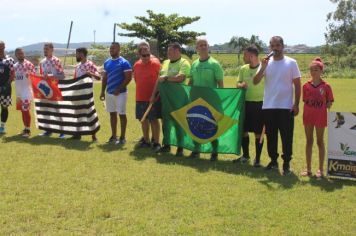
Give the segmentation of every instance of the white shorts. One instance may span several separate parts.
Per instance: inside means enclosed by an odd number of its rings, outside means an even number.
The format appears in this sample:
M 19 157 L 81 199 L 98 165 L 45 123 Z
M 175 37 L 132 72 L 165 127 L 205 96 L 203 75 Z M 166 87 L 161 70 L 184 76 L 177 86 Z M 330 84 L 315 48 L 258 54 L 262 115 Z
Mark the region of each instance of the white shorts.
M 120 115 L 124 115 L 126 114 L 127 96 L 127 92 L 123 93 L 120 93 L 118 96 L 111 94 L 106 93 L 105 100 L 106 108 L 107 112 L 111 113 L 112 112 L 116 112 Z

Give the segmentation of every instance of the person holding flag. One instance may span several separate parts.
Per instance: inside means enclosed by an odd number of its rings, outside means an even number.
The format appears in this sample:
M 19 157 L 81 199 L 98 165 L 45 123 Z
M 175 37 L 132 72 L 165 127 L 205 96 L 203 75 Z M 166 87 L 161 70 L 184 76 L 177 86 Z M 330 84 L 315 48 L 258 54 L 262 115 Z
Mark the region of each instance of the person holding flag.
M 4 134 L 5 132 L 5 123 L 7 122 L 8 116 L 8 108 L 11 104 L 12 100 L 11 99 L 11 82 L 13 81 L 14 77 L 14 67 L 13 69 L 14 63 L 15 65 L 14 59 L 7 55 L 5 55 L 5 43 L 2 41 L 0 41 L 0 99 L 1 111 L 1 115 L 0 134 Z
M 48 76 L 52 76 L 56 78 L 57 79 L 63 79 L 65 78 L 64 73 L 63 67 L 62 67 L 60 59 L 54 56 L 53 54 L 54 48 L 52 43 L 48 42 L 44 44 L 44 48 L 43 49 L 45 58 L 41 60 L 40 65 L 40 74 L 45 78 L 43 79 L 47 79 Z M 40 136 L 49 136 L 53 133 L 49 131 L 45 131 L 44 133 L 40 134 Z M 64 134 L 60 134 L 58 138 L 65 138 Z
M 91 61 L 87 59 L 88 50 L 84 47 L 82 47 L 76 49 L 76 60 L 79 64 L 76 65 L 75 69 L 74 78 L 77 78 L 83 76 L 87 76 L 100 81 L 101 77 L 97 68 L 95 64 Z M 71 137 L 71 139 L 75 140 L 79 140 L 81 139 L 81 135 L 80 134 L 76 134 Z M 97 139 L 96 134 L 92 134 L 92 141 L 96 143 Z
M 161 69 L 160 76 L 157 81 L 156 85 L 151 97 L 150 102 L 154 102 L 156 98 L 156 94 L 158 89 L 158 84 L 166 81 L 176 83 L 184 83 L 185 79 L 189 77 L 190 71 L 190 64 L 188 60 L 182 58 L 181 53 L 181 49 L 182 49 L 180 44 L 176 42 L 168 44 L 167 55 L 168 59 L 164 61 Z M 161 153 L 165 153 L 170 152 L 171 148 L 170 143 L 170 132 L 163 132 L 163 145 L 157 152 Z M 177 132 L 178 146 L 176 153 L 176 156 L 183 156 L 183 148 L 181 145 L 182 141 L 181 134 Z M 164 128 L 164 126 L 169 126 L 167 118 L 163 115 L 162 121 L 164 130 L 169 130 Z
M 16 108 L 22 112 L 22 116 L 24 127 L 24 129 L 20 135 L 23 137 L 29 137 L 31 133 L 30 130 L 31 118 L 30 109 L 31 105 L 32 95 L 31 83 L 29 79 L 29 75 L 36 73 L 34 65 L 29 61 L 25 58 L 25 54 L 23 48 L 17 48 L 15 51 L 15 55 L 18 61 L 14 66 L 15 74 L 16 96 L 17 97 L 16 104 Z
M 224 73 L 222 68 L 219 62 L 215 59 L 209 55 L 209 45 L 207 39 L 203 38 L 198 38 L 196 41 L 196 48 L 199 58 L 195 60 L 192 64 L 190 72 L 190 79 L 188 85 L 194 86 L 214 88 L 224 88 L 224 84 L 223 79 Z M 213 151 L 212 151 L 210 161 L 216 161 L 218 157 L 218 151 L 217 153 L 218 143 L 217 139 L 211 142 Z M 189 158 L 197 158 L 201 155 L 198 150 L 200 146 L 199 144 L 195 142 L 195 146 L 196 150 L 192 151 Z

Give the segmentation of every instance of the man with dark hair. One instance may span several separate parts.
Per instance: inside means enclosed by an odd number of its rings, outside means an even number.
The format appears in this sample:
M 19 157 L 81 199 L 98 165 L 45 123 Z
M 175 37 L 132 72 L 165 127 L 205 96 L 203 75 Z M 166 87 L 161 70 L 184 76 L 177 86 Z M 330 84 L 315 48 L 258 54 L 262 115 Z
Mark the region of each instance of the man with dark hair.
M 107 59 L 104 63 L 104 71 L 103 75 L 101 95 L 99 100 L 106 101 L 106 109 L 110 114 L 110 121 L 112 134 L 107 143 L 126 144 L 125 134 L 126 136 L 127 119 L 126 115 L 127 95 L 127 86 L 132 78 L 132 68 L 129 62 L 124 58 L 120 56 L 120 44 L 116 42 L 113 42 L 110 47 L 110 52 L 111 58 Z M 120 120 L 121 134 L 119 139 L 117 141 L 117 113 L 119 113 Z
M 32 92 L 31 83 L 29 79 L 29 75 L 36 73 L 34 65 L 29 61 L 25 59 L 24 49 L 18 47 L 15 51 L 15 55 L 18 61 L 14 66 L 15 72 L 16 96 L 16 108 L 21 111 L 24 127 L 24 129 L 21 134 L 22 137 L 30 137 L 30 130 L 31 118 L 30 111 L 32 96 Z
M 271 162 L 266 167 L 267 170 L 274 169 L 278 169 L 278 164 L 277 159 L 279 155 L 278 152 L 278 130 L 281 136 L 282 144 L 283 173 L 285 175 L 291 173 L 290 168 L 290 161 L 292 158 L 293 132 L 294 128 L 294 116 L 298 115 L 299 111 L 299 104 L 301 92 L 301 75 L 296 61 L 293 59 L 284 55 L 284 43 L 282 37 L 278 36 L 273 36 L 270 41 L 270 48 L 274 53 L 273 57 L 269 58 L 267 57 L 262 60 L 261 66 L 254 78 L 254 84 L 258 84 L 264 76 L 265 80 L 265 84 L 263 104 L 263 111 L 267 137 L 267 146 L 269 157 L 271 158 Z M 293 91 L 294 93 L 294 101 L 293 98 Z
M 11 82 L 13 81 L 14 77 L 14 59 L 7 55 L 5 55 L 5 43 L 2 41 L 0 41 L 0 99 L 1 111 L 1 115 L 0 134 L 4 134 L 5 132 L 5 123 L 7 122 L 8 116 L 8 108 L 11 104 L 12 100 L 11 99 Z
M 75 69 L 74 78 L 77 78 L 85 75 L 94 79 L 99 80 L 101 79 L 99 72 L 97 69 L 96 65 L 91 61 L 87 59 L 87 55 L 88 51 L 85 47 L 81 47 L 76 49 L 76 60 L 79 64 L 76 65 Z M 79 140 L 81 139 L 81 135 L 77 134 L 71 137 L 71 139 Z M 92 141 L 95 142 L 97 141 L 96 135 L 94 133 L 92 136 Z
M 65 77 L 63 67 L 62 67 L 60 59 L 54 56 L 53 54 L 54 48 L 52 43 L 48 42 L 44 44 L 44 48 L 43 49 L 45 58 L 41 60 L 40 65 L 40 73 L 46 80 L 48 76 L 52 76 L 58 79 L 64 79 Z M 41 136 L 49 136 L 53 133 L 52 132 L 46 131 L 43 133 L 39 135 Z M 65 138 L 64 134 L 60 134 L 58 138 Z
M 250 45 L 244 50 L 243 59 L 246 64 L 241 67 L 239 73 L 237 84 L 237 88 L 246 89 L 245 105 L 245 109 L 244 130 L 242 141 L 242 147 L 243 155 L 239 158 L 233 161 L 234 163 L 239 162 L 244 163 L 250 160 L 249 149 L 249 136 L 248 132 L 254 132 L 255 136 L 255 146 L 256 154 L 254 162 L 254 167 L 260 167 L 260 158 L 262 150 L 263 144 L 264 143 L 260 143 L 260 139 L 263 127 L 263 117 L 262 110 L 264 87 L 263 82 L 256 85 L 253 84 L 253 78 L 257 71 L 260 65 L 260 61 L 258 57 L 259 53 L 258 48 L 254 45 Z
M 151 55 L 150 47 L 148 43 L 142 41 L 138 46 L 138 53 L 140 58 L 134 65 L 134 78 L 136 85 L 136 119 L 141 120 L 145 112 L 148 108 L 150 104 L 150 99 L 160 72 L 160 64 L 159 60 L 155 57 Z M 159 101 L 154 101 L 146 119 L 141 123 L 143 138 L 140 142 L 139 147 L 152 147 L 153 151 L 158 151 L 162 145 L 159 144 L 160 128 L 159 119 L 161 116 L 161 109 Z M 150 141 L 150 134 L 149 136 L 150 126 L 152 131 L 152 138 Z
M 163 82 L 167 81 L 175 83 L 184 83 L 185 79 L 189 77 L 190 71 L 190 66 L 189 61 L 181 57 L 181 45 L 176 42 L 168 44 L 167 55 L 168 59 L 164 61 L 161 69 L 160 76 L 157 81 L 158 82 Z M 169 152 L 171 148 L 169 143 L 170 139 L 170 133 L 163 132 L 163 146 L 158 152 L 164 153 Z M 178 143 L 178 147 L 176 152 L 176 156 L 183 156 L 183 149 L 182 144 L 181 135 L 177 134 Z M 157 90 L 157 83 L 151 97 L 150 102 L 154 102 Z M 167 124 L 163 115 L 163 126 Z

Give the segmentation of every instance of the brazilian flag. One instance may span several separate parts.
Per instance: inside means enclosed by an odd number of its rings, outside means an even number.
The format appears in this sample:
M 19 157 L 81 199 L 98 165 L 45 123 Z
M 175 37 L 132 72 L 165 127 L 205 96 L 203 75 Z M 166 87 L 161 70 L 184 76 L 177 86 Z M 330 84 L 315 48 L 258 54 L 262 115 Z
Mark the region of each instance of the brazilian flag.
M 217 152 L 221 153 L 240 154 L 243 125 L 245 90 L 232 88 L 223 88 L 215 89 L 204 87 L 194 87 L 176 83 L 164 82 L 159 84 L 159 88 L 162 105 L 163 129 L 164 138 L 162 143 L 182 147 L 194 151 L 205 153 Z

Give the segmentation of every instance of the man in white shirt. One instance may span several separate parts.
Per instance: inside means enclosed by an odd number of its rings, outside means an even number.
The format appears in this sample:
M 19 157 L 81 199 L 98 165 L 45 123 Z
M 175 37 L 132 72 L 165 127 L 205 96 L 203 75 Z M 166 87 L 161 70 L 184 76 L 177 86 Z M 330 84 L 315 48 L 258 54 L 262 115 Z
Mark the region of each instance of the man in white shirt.
M 262 105 L 267 137 L 267 146 L 269 157 L 271 158 L 271 162 L 266 167 L 267 170 L 274 169 L 278 169 L 278 164 L 277 159 L 279 155 L 277 150 L 278 146 L 278 131 L 280 132 L 282 144 L 283 173 L 285 175 L 291 173 L 289 164 L 292 157 L 293 131 L 294 129 L 294 116 L 298 115 L 299 111 L 299 103 L 301 92 L 301 75 L 296 61 L 293 59 L 284 55 L 284 43 L 282 37 L 278 36 L 273 36 L 270 41 L 270 47 L 274 54 L 270 59 L 266 57 L 262 61 L 261 66 L 254 78 L 254 84 L 258 84 L 265 76 L 265 84 L 263 106 Z M 293 86 L 294 88 L 294 100 L 293 97 Z

